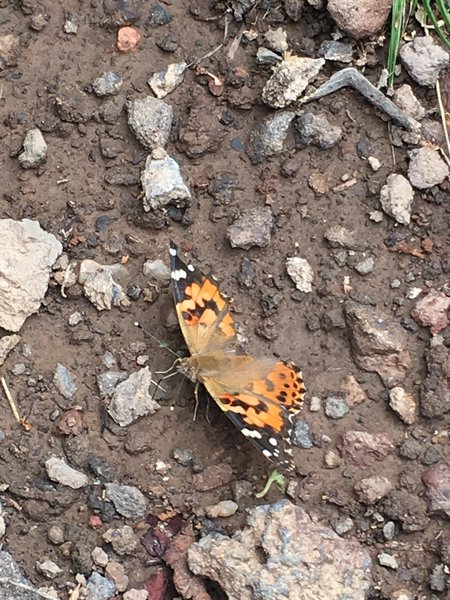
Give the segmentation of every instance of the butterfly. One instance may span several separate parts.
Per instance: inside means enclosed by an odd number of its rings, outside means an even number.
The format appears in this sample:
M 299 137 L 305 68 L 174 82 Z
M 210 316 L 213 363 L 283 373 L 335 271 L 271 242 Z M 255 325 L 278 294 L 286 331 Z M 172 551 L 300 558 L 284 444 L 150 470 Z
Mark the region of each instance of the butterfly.
M 266 457 L 279 468 L 288 471 L 294 470 L 291 443 L 293 420 L 302 407 L 305 388 L 300 369 L 291 362 L 269 358 L 256 358 L 241 352 L 234 320 L 230 310 L 230 301 L 221 293 L 217 280 L 212 276 L 206 276 L 192 264 L 186 264 L 180 257 L 176 244 L 171 241 L 169 247 L 171 274 L 176 310 L 181 330 L 191 356 L 181 360 L 178 369 L 194 382 L 203 384 L 211 396 L 234 424 Z

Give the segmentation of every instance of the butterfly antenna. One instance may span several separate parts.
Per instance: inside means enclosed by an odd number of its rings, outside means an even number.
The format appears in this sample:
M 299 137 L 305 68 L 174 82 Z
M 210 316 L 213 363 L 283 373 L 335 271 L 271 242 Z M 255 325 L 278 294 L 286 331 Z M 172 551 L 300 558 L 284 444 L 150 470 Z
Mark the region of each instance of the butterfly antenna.
M 193 417 L 193 421 L 196 421 L 196 419 L 199 403 L 199 398 L 198 391 L 199 387 L 199 383 L 198 380 L 195 384 L 194 392 L 195 400 L 195 405 Z
M 165 374 L 170 372 L 180 360 L 179 356 L 172 364 L 169 368 L 163 371 L 155 371 L 156 374 Z M 177 371 L 173 374 L 177 374 L 179 372 Z M 161 379 L 165 379 L 168 377 L 165 377 Z
M 144 329 L 140 323 L 134 321 L 134 325 L 143 331 L 143 333 L 151 338 L 157 342 L 161 348 L 163 348 L 178 358 L 179 358 L 177 353 L 175 352 L 163 342 L 156 337 L 151 333 L 145 329 Z

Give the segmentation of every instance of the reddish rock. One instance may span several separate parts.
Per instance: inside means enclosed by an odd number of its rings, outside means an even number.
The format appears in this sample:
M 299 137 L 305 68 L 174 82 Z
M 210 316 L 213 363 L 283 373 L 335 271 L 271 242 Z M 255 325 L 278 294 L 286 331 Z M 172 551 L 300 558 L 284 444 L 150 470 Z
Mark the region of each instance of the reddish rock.
M 118 50 L 123 53 L 132 52 L 136 50 L 141 40 L 141 35 L 138 30 L 131 26 L 121 27 L 118 32 L 117 47 Z
M 388 18 L 392 4 L 392 0 L 378 0 L 376 3 L 371 0 L 329 0 L 327 5 L 328 11 L 339 27 L 347 33 L 357 39 L 366 38 L 372 36 L 382 29 Z
M 411 311 L 411 315 L 419 325 L 430 328 L 431 333 L 436 334 L 446 328 L 449 323 L 448 316 L 448 312 L 450 308 L 450 298 L 442 292 L 435 290 L 431 290 L 428 294 L 420 299 L 413 310 Z
M 103 525 L 102 519 L 97 515 L 90 515 L 88 521 L 88 525 L 93 529 L 98 529 L 102 527 Z
M 208 466 L 200 473 L 194 474 L 193 481 L 194 486 L 197 491 L 207 491 L 224 485 L 233 480 L 233 472 L 231 468 L 228 464 L 220 464 L 218 465 Z
M 347 403 L 350 407 L 356 406 L 362 403 L 367 397 L 365 392 L 356 379 L 353 375 L 350 374 L 343 378 L 340 384 L 340 391 L 345 394 L 345 399 Z
M 450 518 L 450 466 L 443 464 L 438 464 L 427 471 L 423 476 L 423 481 L 427 489 L 427 496 L 430 501 L 430 512 L 443 514 Z
M 340 451 L 345 461 L 356 466 L 367 467 L 375 462 L 383 459 L 396 448 L 387 435 L 383 433 L 372 434 L 367 432 L 361 431 L 351 430 L 343 433 L 340 445 Z

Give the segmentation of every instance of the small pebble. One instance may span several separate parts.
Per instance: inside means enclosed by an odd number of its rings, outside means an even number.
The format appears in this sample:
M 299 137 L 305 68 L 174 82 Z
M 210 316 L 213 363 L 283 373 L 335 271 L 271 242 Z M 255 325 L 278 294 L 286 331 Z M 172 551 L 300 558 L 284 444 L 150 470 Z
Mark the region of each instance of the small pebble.
M 359 262 L 355 265 L 355 269 L 359 274 L 363 276 L 368 274 L 372 272 L 374 267 L 374 260 L 371 256 Z
M 325 401 L 325 413 L 327 417 L 334 419 L 341 419 L 349 412 L 349 408 L 347 402 L 343 398 L 335 397 L 328 397 Z
M 300 420 L 296 420 L 292 437 L 292 443 L 297 446 L 306 449 L 313 448 L 313 442 L 310 436 L 310 429 L 309 425 L 306 421 Z
M 349 532 L 354 526 L 354 524 L 353 520 L 349 517 L 342 519 L 336 524 L 335 529 L 335 530 L 338 535 L 342 535 Z
M 54 562 L 50 560 L 47 560 L 42 562 L 36 561 L 36 570 L 48 579 L 53 579 L 62 573 L 62 569 Z
M 126 590 L 128 586 L 129 580 L 128 576 L 126 574 L 124 566 L 120 563 L 116 561 L 110 561 L 106 566 L 105 570 L 105 574 L 114 582 L 117 588 L 117 591 L 122 592 Z
M 139 544 L 139 539 L 130 526 L 126 525 L 119 528 L 108 529 L 103 535 L 104 542 L 110 543 L 115 552 L 119 555 L 132 554 Z
M 401 285 L 401 281 L 398 279 L 394 279 L 390 284 L 391 289 L 396 289 L 400 287 Z
M 310 402 L 310 406 L 309 408 L 311 412 L 318 412 L 321 410 L 322 406 L 322 401 L 320 397 L 316 396 L 312 396 Z
M 143 266 L 143 273 L 145 277 L 157 280 L 163 282 L 169 282 L 171 278 L 170 270 L 168 266 L 165 262 L 160 259 L 146 261 Z
M 98 78 L 93 82 L 92 87 L 96 95 L 101 97 L 106 96 L 112 95 L 118 93 L 122 87 L 123 81 L 121 77 L 112 71 L 108 71 Z
M 149 596 L 148 597 L 148 592 L 145 590 L 130 589 L 123 596 L 123 600 L 148 600 Z
M 380 565 L 394 570 L 398 569 L 398 564 L 396 559 L 392 555 L 383 552 L 377 555 L 377 558 Z
M 173 457 L 180 465 L 185 466 L 189 466 L 193 461 L 193 456 L 191 451 L 184 448 L 175 448 L 173 452 Z
M 339 467 L 341 463 L 341 459 L 339 455 L 335 452 L 331 450 L 329 450 L 325 453 L 324 460 L 324 464 L 326 468 L 333 469 Z
M 395 523 L 392 521 L 388 521 L 383 527 L 383 535 L 386 541 L 391 541 L 394 539 L 395 533 Z
M 91 555 L 94 562 L 97 566 L 104 567 L 108 564 L 109 559 L 108 555 L 102 548 L 97 546 L 92 550 Z
M 0 516 L 0 539 L 3 537 L 6 531 L 6 525 L 3 516 Z
M 50 527 L 50 528 L 47 533 L 47 535 L 49 539 L 53 544 L 58 545 L 64 543 L 65 539 L 64 532 L 63 528 L 55 525 L 55 526 Z
M 77 325 L 83 321 L 83 317 L 81 313 L 79 312 L 73 312 L 69 317 L 68 322 L 69 326 L 73 327 Z
M 236 502 L 229 500 L 225 500 L 217 503 L 217 504 L 206 507 L 205 511 L 207 515 L 211 518 L 225 517 L 229 517 L 233 515 L 237 512 L 238 508 L 238 504 Z

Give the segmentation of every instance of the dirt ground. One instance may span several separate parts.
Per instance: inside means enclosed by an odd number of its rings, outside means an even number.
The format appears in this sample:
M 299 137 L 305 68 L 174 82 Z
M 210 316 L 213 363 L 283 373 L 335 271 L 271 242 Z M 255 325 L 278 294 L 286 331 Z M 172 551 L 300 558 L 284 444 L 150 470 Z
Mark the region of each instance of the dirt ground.
M 282 154 L 254 166 L 243 149 L 250 133 L 270 111 L 259 99 L 271 71 L 255 64 L 256 44 L 240 44 L 230 64 L 226 50 L 242 25 L 229 18 L 227 45 L 201 64 L 225 80 L 225 94 L 214 98 L 206 88 L 207 78 L 189 69 L 183 84 L 165 99 L 173 108 L 177 120 L 167 150 L 178 162 L 195 198 L 187 225 L 168 218 L 158 227 L 143 214 L 139 178 L 147 153 L 128 128 L 125 109 L 106 122 L 101 114 L 109 100 L 86 93 L 79 123 L 62 122 L 55 109 L 56 98 L 72 98 L 106 70 L 116 71 L 125 81 L 115 104 L 151 94 L 145 80 L 170 63 L 198 59 L 222 43 L 224 19 L 204 2 L 166 2 L 173 20 L 157 28 L 147 24 L 152 2 L 138 2 L 136 25 L 143 39 L 135 53 L 119 53 L 115 48 L 117 24 L 104 8 L 115 2 L 38 1 L 0 1 L 0 32 L 20 36 L 18 64 L 1 73 L 1 218 L 34 218 L 61 240 L 70 259 L 90 258 L 109 265 L 128 255 L 129 285 L 148 286 L 141 269 L 145 259 L 168 259 L 168 239 L 175 240 L 205 272 L 213 271 L 234 301 L 235 313 L 252 353 L 290 358 L 302 368 L 308 392 L 303 417 L 311 426 L 314 448 L 294 450 L 298 484 L 292 498 L 332 527 L 349 517 L 354 521 L 351 533 L 374 553 L 374 598 L 390 598 L 402 587 L 415 597 L 432 598 L 429 575 L 438 562 L 447 520 L 434 515 L 420 531 L 404 532 L 398 525 L 393 542 L 383 539 L 383 509 L 358 503 L 352 488 L 363 477 L 379 474 L 424 503 L 422 475 L 430 466 L 420 457 L 436 447 L 443 463 L 450 461 L 448 445 L 433 442 L 449 423 L 420 416 L 408 427 L 388 408 L 385 389 L 378 376 L 358 369 L 353 361 L 346 327 L 327 327 L 325 316 L 339 313 L 345 300 L 344 279 L 348 274 L 354 297 L 366 297 L 376 309 L 400 320 L 408 316 L 415 302 L 406 298 L 405 272 L 415 273 L 414 286 L 439 288 L 449 279 L 444 266 L 448 243 L 449 212 L 446 187 L 415 195 L 412 225 L 400 228 L 388 217 L 376 224 L 367 215 L 379 207 L 379 191 L 391 172 L 406 172 L 408 148 L 391 146 L 386 120 L 352 90 L 344 90 L 309 107 L 343 128 L 343 140 L 332 149 L 299 148 L 291 131 Z M 67 538 L 86 550 L 102 544 L 102 530 L 90 529 L 88 491 L 69 493 L 62 488 L 48 501 L 52 490 L 43 465 L 49 454 L 65 455 L 72 466 L 88 472 L 92 457 L 102 459 L 118 482 L 139 487 L 150 499 L 152 513 L 175 509 L 201 524 L 205 506 L 232 497 L 230 487 L 201 494 L 192 485 L 193 468 L 180 465 L 171 457 L 176 447 L 192 451 L 195 471 L 205 465 L 229 463 L 237 480 L 249 481 L 256 492 L 261 488 L 271 467 L 205 395 L 193 422 L 193 386 L 177 376 L 165 382 L 168 392 L 159 411 L 126 428 L 113 427 L 105 418 L 104 403 L 97 392 L 96 375 L 106 370 L 101 360 L 106 350 L 116 355 L 121 369 L 135 371 L 137 354 L 148 354 L 151 371 L 167 369 L 174 358 L 136 326 L 135 322 L 177 351 L 185 346 L 175 322 L 170 287 L 162 287 L 153 303 L 141 296 L 126 310 L 99 311 L 75 289 L 63 299 L 58 285 L 52 283 L 40 312 L 27 320 L 21 331 L 22 341 L 2 367 L 22 411 L 30 417 L 31 431 L 23 432 L 1 400 L 0 482 L 10 484 L 2 496 L 8 527 L 2 542 L 36 586 L 48 583 L 35 569 L 35 560 L 54 559 L 64 571 L 53 583 L 57 587 L 72 579 L 78 567 L 46 536 L 51 524 L 68 528 Z M 367 469 L 342 463 L 332 470 L 324 465 L 324 452 L 337 449 L 342 432 L 353 429 L 386 433 L 396 446 L 411 436 L 422 446 L 420 455 L 410 460 L 395 452 Z M 245 26 L 261 31 L 282 24 L 294 53 L 312 54 L 335 28 L 326 12 L 305 7 L 300 22 L 277 21 L 282 10 L 255 11 Z M 223 141 L 199 157 L 188 158 L 176 130 L 187 120 L 191 104 L 200 99 L 210 107 L 205 113 L 209 119 L 230 111 L 231 124 L 221 126 Z M 276 221 L 270 246 L 246 251 L 230 248 L 225 229 L 242 210 L 270 203 Z M 350 267 L 338 267 L 324 239 L 324 231 L 334 224 L 342 224 L 373 247 L 374 270 L 363 277 Z M 88 430 L 73 438 L 54 435 L 53 420 L 71 404 L 56 392 L 52 379 L 58 362 L 75 375 L 78 389 L 74 403 L 82 408 Z M 339 421 L 308 409 L 310 397 L 336 395 L 344 376 L 354 374 L 368 398 Z M 34 126 L 41 128 L 49 146 L 47 162 L 37 170 L 24 171 L 16 158 L 26 131 Z M 404 386 L 416 396 L 425 375 L 424 353 L 431 336 L 426 328 L 407 332 L 413 363 Z M 316 274 L 312 294 L 297 295 L 284 267 L 287 255 L 306 257 Z M 132 585 L 145 581 L 155 569 L 142 549 L 123 560 Z M 244 523 L 246 507 L 282 497 L 274 487 L 265 499 L 241 498 L 237 515 L 219 522 L 221 529 L 231 533 Z M 418 249 L 423 238 L 432 238 L 434 249 L 422 258 L 390 251 L 388 241 L 405 239 Z M 371 56 L 365 75 L 376 81 L 387 50 L 381 45 L 360 44 L 357 52 Z M 238 284 L 242 257 L 252 260 L 257 274 L 250 288 Z M 327 173 L 330 190 L 319 196 L 306 182 L 314 172 Z M 378 566 L 375 556 L 388 547 L 396 552 L 398 571 Z M 226 174 L 231 182 L 232 193 L 214 198 L 210 188 Z M 77 35 L 63 33 L 65 11 L 72 11 L 80 21 Z M 357 149 L 365 144 L 383 165 L 375 173 Z M 163 52 L 158 45 L 168 34 L 179 39 L 174 53 Z M 49 17 L 42 31 L 30 29 L 30 20 L 39 12 Z M 357 183 L 342 192 L 331 191 L 349 175 Z M 414 88 L 426 107 L 434 108 L 433 95 Z M 67 321 L 76 310 L 83 314 L 83 323 L 74 328 Z M 294 159 L 298 170 L 287 178 L 285 164 Z M 169 464 L 169 472 L 157 472 L 157 460 Z M 13 368 L 23 362 L 26 372 L 15 376 Z M 324 79 L 337 68 L 326 65 Z M 399 288 L 390 287 L 395 278 L 402 282 Z M 115 147 L 110 159 L 104 147 Z

